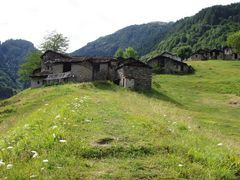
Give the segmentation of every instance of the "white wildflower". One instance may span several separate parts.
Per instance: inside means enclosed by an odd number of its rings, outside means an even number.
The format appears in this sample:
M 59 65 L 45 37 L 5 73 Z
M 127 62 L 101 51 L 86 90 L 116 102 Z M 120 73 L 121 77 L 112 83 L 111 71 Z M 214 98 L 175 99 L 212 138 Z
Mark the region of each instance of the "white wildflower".
M 36 175 L 31 175 L 30 178 L 36 178 L 38 176 Z
M 222 146 L 224 144 L 222 143 L 218 143 L 217 146 Z
M 32 158 L 36 158 L 38 155 L 39 154 L 35 151 L 31 151 L 32 155 L 33 153 Z
M 7 149 L 14 149 L 12 148 L 14 147 L 11 146 L 7 147 Z
M 58 119 L 62 116 L 58 115 L 54 118 L 57 119 Z
M 12 169 L 13 168 L 13 164 L 8 164 L 7 167 L 7 169 Z
M 56 138 L 56 134 L 54 132 L 53 137 Z
M 42 167 L 41 170 L 42 171 L 46 168 Z
M 164 114 L 164 118 L 165 117 L 168 115 Z
M 183 167 L 183 165 L 181 164 L 177 165 L 180 167 Z
M 61 169 L 63 167 L 58 166 L 57 169 Z
M 5 165 L 5 164 L 1 159 L 0 162 L 0 167 Z
M 48 163 L 49 161 L 46 159 L 41 162 L 45 163 Z
M 68 141 L 61 139 L 63 140 L 59 140 L 60 143 L 64 143 Z
M 25 124 L 24 127 L 26 129 L 30 128 L 29 127 L 29 124 Z
M 90 123 L 92 121 L 88 119 L 83 120 L 87 123 Z
M 53 127 L 52 125 L 52 129 L 55 129 L 59 126 L 54 125 Z
M 46 106 L 50 105 L 46 103 L 45 106 Z
M 171 123 L 174 124 L 176 124 L 176 122 Z

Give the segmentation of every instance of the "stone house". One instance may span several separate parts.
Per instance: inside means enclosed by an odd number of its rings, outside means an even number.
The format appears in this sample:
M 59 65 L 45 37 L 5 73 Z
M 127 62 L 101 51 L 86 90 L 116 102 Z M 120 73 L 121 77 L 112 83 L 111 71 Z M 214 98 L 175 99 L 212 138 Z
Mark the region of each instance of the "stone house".
M 152 59 L 150 59 L 147 63 L 148 65 L 152 67 L 154 72 L 164 74 L 186 74 L 193 73 L 194 71 L 194 69 L 190 66 L 183 62 L 179 61 L 176 60 L 169 57 L 163 56 L 161 55 L 156 57 Z
M 227 60 L 240 60 L 240 53 L 234 53 L 232 49 L 228 47 L 226 47 L 223 49 L 224 53 L 224 57 L 225 55 L 224 59 Z
M 225 48 L 223 48 L 223 50 L 216 49 L 210 50 L 203 50 L 201 49 L 197 51 L 190 56 L 189 60 L 221 60 L 240 60 L 240 54 L 234 53 L 233 52 L 231 48 L 227 47 Z
M 181 57 L 179 57 L 171 53 L 165 51 L 165 52 L 162 53 L 161 56 L 168 57 L 177 61 L 182 61 Z
M 151 67 L 144 63 L 140 61 L 135 60 L 135 59 L 130 58 L 128 59 L 127 59 L 120 61 L 116 69 L 117 73 L 117 75 L 116 80 L 119 85 L 127 88 L 144 90 L 145 89 L 151 89 L 152 69 Z
M 192 54 L 189 58 L 189 60 L 208 60 L 208 59 L 210 55 L 209 51 L 207 50 L 200 49 L 198 50 Z
M 33 71 L 31 83 L 31 87 L 40 87 L 44 85 L 48 85 L 67 82 L 87 82 L 101 80 L 109 80 L 115 82 L 119 82 L 118 70 L 119 66 L 123 65 L 123 60 L 119 60 L 111 58 L 97 57 L 73 57 L 63 54 L 48 50 L 41 57 L 42 61 L 41 64 L 41 68 Z M 146 79 L 141 76 L 137 73 L 133 73 L 132 78 L 137 82 L 141 80 L 142 77 L 144 82 Z M 129 66 L 124 67 L 125 72 L 128 68 L 134 71 L 138 71 L 138 69 L 131 68 L 136 64 L 129 64 Z M 145 89 L 139 87 L 134 85 L 134 89 Z M 151 78 L 147 79 L 151 85 Z M 141 64 L 142 62 L 135 60 L 137 63 Z M 141 66 L 140 68 L 144 69 L 147 67 Z M 152 86 L 148 86 L 149 89 Z M 127 85 L 123 87 L 128 87 Z
M 210 50 L 208 54 L 209 56 L 206 58 L 210 59 L 214 59 L 212 60 L 216 59 L 214 60 L 220 59 L 224 59 L 224 52 L 222 50 L 214 49 L 212 50 Z

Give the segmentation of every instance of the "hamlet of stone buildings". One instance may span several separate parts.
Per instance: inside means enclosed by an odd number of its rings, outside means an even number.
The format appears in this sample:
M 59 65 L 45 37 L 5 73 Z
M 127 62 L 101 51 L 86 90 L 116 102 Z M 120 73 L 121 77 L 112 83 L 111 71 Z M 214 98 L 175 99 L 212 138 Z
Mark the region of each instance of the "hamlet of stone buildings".
M 151 67 L 141 61 L 130 58 L 128 59 L 115 59 L 111 58 L 91 57 L 73 57 L 63 54 L 48 50 L 41 57 L 42 61 L 41 64 L 41 68 L 34 70 L 33 75 L 32 73 L 31 87 L 39 87 L 43 85 L 48 85 L 57 83 L 70 82 L 87 82 L 101 80 L 109 80 L 121 86 L 138 90 L 141 89 L 150 89 L 151 87 L 152 71 Z
M 48 85 L 69 82 L 88 82 L 102 80 L 109 80 L 120 86 L 137 90 L 142 90 L 151 89 L 152 73 L 171 74 L 189 74 L 194 72 L 193 67 L 183 62 L 180 57 L 167 52 L 162 53 L 162 54 L 151 59 L 146 63 L 131 58 L 127 59 L 122 58 L 118 59 L 102 57 L 74 57 L 64 54 L 48 50 L 41 57 L 41 68 L 34 70 L 31 76 L 31 87 L 40 87 L 44 85 Z M 240 54 L 234 53 L 231 48 L 225 48 L 222 50 L 215 49 L 211 50 L 203 50 L 201 49 L 192 54 L 188 60 L 205 60 L 212 59 L 235 60 L 240 60 Z
M 234 53 L 232 49 L 228 47 L 226 47 L 222 49 L 211 49 L 213 50 L 205 49 L 200 49 L 194 53 L 190 56 L 189 60 L 240 60 L 240 54 L 238 53 Z

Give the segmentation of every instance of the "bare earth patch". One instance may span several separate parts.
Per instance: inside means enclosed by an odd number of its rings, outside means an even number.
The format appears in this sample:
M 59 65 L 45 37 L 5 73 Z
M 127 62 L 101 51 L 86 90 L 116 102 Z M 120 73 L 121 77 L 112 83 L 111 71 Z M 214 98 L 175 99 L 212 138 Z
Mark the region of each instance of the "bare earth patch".
M 97 141 L 96 142 L 97 145 L 106 145 L 111 143 L 114 139 L 109 137 L 100 139 Z
M 240 98 L 233 98 L 229 101 L 229 105 L 232 107 L 240 107 Z

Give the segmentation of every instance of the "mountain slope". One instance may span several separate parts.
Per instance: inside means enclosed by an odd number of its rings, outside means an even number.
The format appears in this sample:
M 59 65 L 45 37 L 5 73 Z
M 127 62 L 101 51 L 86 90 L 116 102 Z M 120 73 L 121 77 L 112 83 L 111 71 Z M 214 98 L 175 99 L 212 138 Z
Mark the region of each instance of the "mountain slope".
M 141 56 L 145 56 L 141 59 L 148 59 L 161 53 L 164 51 L 176 52 L 179 47 L 186 46 L 191 46 L 193 51 L 203 48 L 207 48 L 211 49 L 216 48 L 221 48 L 226 45 L 226 40 L 229 33 L 237 31 L 240 29 L 240 2 L 225 6 L 215 6 L 204 9 L 192 17 L 187 17 L 180 20 L 175 23 L 152 23 L 140 25 L 135 25 L 127 27 L 107 36 L 98 39 L 88 44 L 84 47 L 72 53 L 73 55 L 86 56 L 84 55 L 91 56 L 89 55 L 98 56 L 113 56 L 118 47 L 125 48 L 130 46 L 137 50 Z
M 0 102 L 0 177 L 11 179 L 45 178 L 52 179 L 152 179 L 164 178 L 171 179 L 238 179 L 240 175 L 240 158 L 238 153 L 240 149 L 239 112 L 240 100 L 238 96 L 240 91 L 239 80 L 239 62 L 213 61 L 190 63 L 196 70 L 196 74 L 191 76 L 182 76 L 168 75 L 154 76 L 152 91 L 144 92 L 134 92 L 106 82 L 70 84 L 26 90 L 7 100 Z
M 222 6 L 215 6 L 201 10 L 200 12 L 195 15 L 191 17 L 185 18 L 176 22 L 171 28 L 165 38 L 160 41 L 157 46 L 155 50 L 145 57 L 152 57 L 164 51 L 169 51 L 176 52 L 179 47 L 188 45 L 191 46 L 193 51 L 200 49 L 209 48 L 207 49 L 221 48 L 227 45 L 226 40 L 229 33 L 238 31 L 240 28 L 240 3 L 230 4 L 232 5 Z
M 80 49 L 72 53 L 72 55 L 81 56 L 113 56 L 116 51 L 119 47 L 123 48 L 132 47 L 137 50 L 140 55 L 143 55 L 147 53 L 153 49 L 156 43 L 160 41 L 164 36 L 168 29 L 171 25 L 171 23 L 167 23 L 156 22 L 152 23 L 151 23 L 139 25 L 135 25 L 129 26 L 118 31 L 110 35 L 97 39 L 97 40 L 87 44 L 87 45 Z
M 13 39 L 5 41 L 1 44 L 0 45 L 0 87 L 1 91 L 0 94 L 0 99 L 7 98 L 13 95 L 17 91 L 23 88 L 24 84 L 18 81 L 18 76 L 17 74 L 20 64 L 22 64 L 27 54 L 34 49 L 34 45 L 31 42 L 23 40 L 11 40 Z

